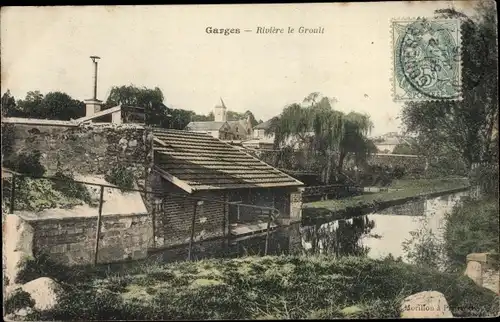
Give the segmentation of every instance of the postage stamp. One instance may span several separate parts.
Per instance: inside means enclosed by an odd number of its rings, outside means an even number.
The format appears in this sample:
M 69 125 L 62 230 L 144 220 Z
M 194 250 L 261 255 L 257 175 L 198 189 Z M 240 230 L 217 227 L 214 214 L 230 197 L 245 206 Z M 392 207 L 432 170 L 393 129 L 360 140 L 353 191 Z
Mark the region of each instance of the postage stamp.
M 391 25 L 393 60 L 393 73 L 392 77 L 393 101 L 457 100 L 461 99 L 462 82 L 461 67 L 461 38 L 460 21 L 456 19 L 427 19 L 423 18 L 411 19 L 393 19 Z

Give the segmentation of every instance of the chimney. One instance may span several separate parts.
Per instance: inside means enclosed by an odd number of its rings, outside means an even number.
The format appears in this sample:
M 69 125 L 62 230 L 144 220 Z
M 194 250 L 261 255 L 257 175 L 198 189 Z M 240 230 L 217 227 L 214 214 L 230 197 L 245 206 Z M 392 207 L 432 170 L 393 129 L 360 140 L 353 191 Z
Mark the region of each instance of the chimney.
M 86 116 L 91 116 L 101 111 L 102 101 L 97 99 L 97 72 L 98 64 L 97 60 L 101 58 L 97 56 L 90 56 L 94 64 L 94 72 L 93 93 L 93 98 L 88 100 L 85 100 L 86 108 Z

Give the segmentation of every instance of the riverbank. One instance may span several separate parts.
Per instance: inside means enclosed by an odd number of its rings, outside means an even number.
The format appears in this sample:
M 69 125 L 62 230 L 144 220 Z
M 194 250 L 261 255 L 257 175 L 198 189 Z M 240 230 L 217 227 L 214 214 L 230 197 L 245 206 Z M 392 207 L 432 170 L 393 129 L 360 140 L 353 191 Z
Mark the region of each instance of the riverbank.
M 227 260 L 207 260 L 169 264 L 149 264 L 127 269 L 126 273 L 111 273 L 104 270 L 100 273 L 82 274 L 65 272 L 66 277 L 59 281 L 63 289 L 62 297 L 54 310 L 40 315 L 32 315 L 32 319 L 53 320 L 139 319 L 144 320 L 266 319 L 337 318 L 396 318 L 400 316 L 400 303 L 406 297 L 417 292 L 433 290 L 443 293 L 454 317 L 489 316 L 498 313 L 498 302 L 493 292 L 475 285 L 472 280 L 460 274 L 445 274 L 390 260 L 380 261 L 357 257 L 338 258 L 322 256 L 267 256 L 263 257 L 249 257 Z
M 385 208 L 401 204 L 421 198 L 430 198 L 445 194 L 467 190 L 469 186 L 468 180 L 461 178 L 443 178 L 441 179 L 396 180 L 389 188 L 398 189 L 402 190 L 373 193 L 367 193 L 360 195 L 339 199 L 313 202 L 304 204 L 302 212 L 302 220 L 304 224 L 317 223 L 318 221 L 333 220 L 371 213 Z

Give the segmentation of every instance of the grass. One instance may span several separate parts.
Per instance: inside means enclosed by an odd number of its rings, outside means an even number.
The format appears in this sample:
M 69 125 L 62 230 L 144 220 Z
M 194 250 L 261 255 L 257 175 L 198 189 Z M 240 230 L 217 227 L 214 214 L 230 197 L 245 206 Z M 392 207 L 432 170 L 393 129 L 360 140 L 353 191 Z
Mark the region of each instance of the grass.
M 129 269 L 127 273 L 110 273 L 106 276 L 89 276 L 83 279 L 72 279 L 71 283 L 63 284 L 64 291 L 58 307 L 52 311 L 36 317 L 42 320 L 57 320 L 138 319 L 147 320 L 247 319 L 356 318 L 388 318 L 399 317 L 401 300 L 407 296 L 422 291 L 434 290 L 444 293 L 454 317 L 495 315 L 498 311 L 498 299 L 493 292 L 476 286 L 471 280 L 461 275 L 446 274 L 422 269 L 400 262 L 353 257 L 337 259 L 323 256 L 285 256 L 267 257 L 248 257 L 228 260 L 216 259 L 168 264 L 150 264 Z
M 400 189 L 404 190 L 373 193 L 369 193 L 351 197 L 340 199 L 312 202 L 304 204 L 303 213 L 304 217 L 312 217 L 318 215 L 327 215 L 336 212 L 351 210 L 359 208 L 374 206 L 381 203 L 394 201 L 429 194 L 448 191 L 461 188 L 465 188 L 469 185 L 467 180 L 460 178 L 443 178 L 439 179 L 427 179 L 405 180 L 395 180 L 388 188 Z

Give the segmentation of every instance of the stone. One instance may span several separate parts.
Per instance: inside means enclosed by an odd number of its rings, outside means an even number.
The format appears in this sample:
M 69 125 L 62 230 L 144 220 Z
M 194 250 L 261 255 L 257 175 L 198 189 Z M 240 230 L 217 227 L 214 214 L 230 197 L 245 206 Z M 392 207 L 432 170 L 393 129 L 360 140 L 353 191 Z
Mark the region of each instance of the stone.
M 401 318 L 451 318 L 453 316 L 450 310 L 446 299 L 442 293 L 435 291 L 423 291 L 409 296 L 402 301 L 401 306 Z
M 6 265 L 5 274 L 8 279 L 10 284 L 14 284 L 18 278 L 20 274 L 23 269 L 27 259 L 31 256 L 21 251 L 10 251 L 5 254 L 6 261 Z M 7 252 L 6 248 L 4 251 Z
M 5 219 L 4 226 L 5 224 L 5 249 L 9 251 L 21 251 L 29 255 L 32 255 L 33 242 L 34 232 L 33 227 L 27 222 L 17 215 L 13 214 L 8 214 Z
M 51 310 L 57 305 L 62 288 L 58 283 L 51 279 L 47 277 L 42 277 L 26 283 L 22 286 L 22 290 L 30 294 L 31 298 L 35 301 L 35 309 L 42 311 Z
M 470 278 L 478 285 L 482 286 L 483 282 L 482 273 L 482 265 L 480 262 L 471 260 L 467 262 L 467 266 L 464 274 L 466 275 Z
M 22 308 L 16 311 L 15 314 L 17 316 L 24 317 L 32 313 L 33 313 L 33 309 L 29 307 L 25 307 L 27 308 Z

